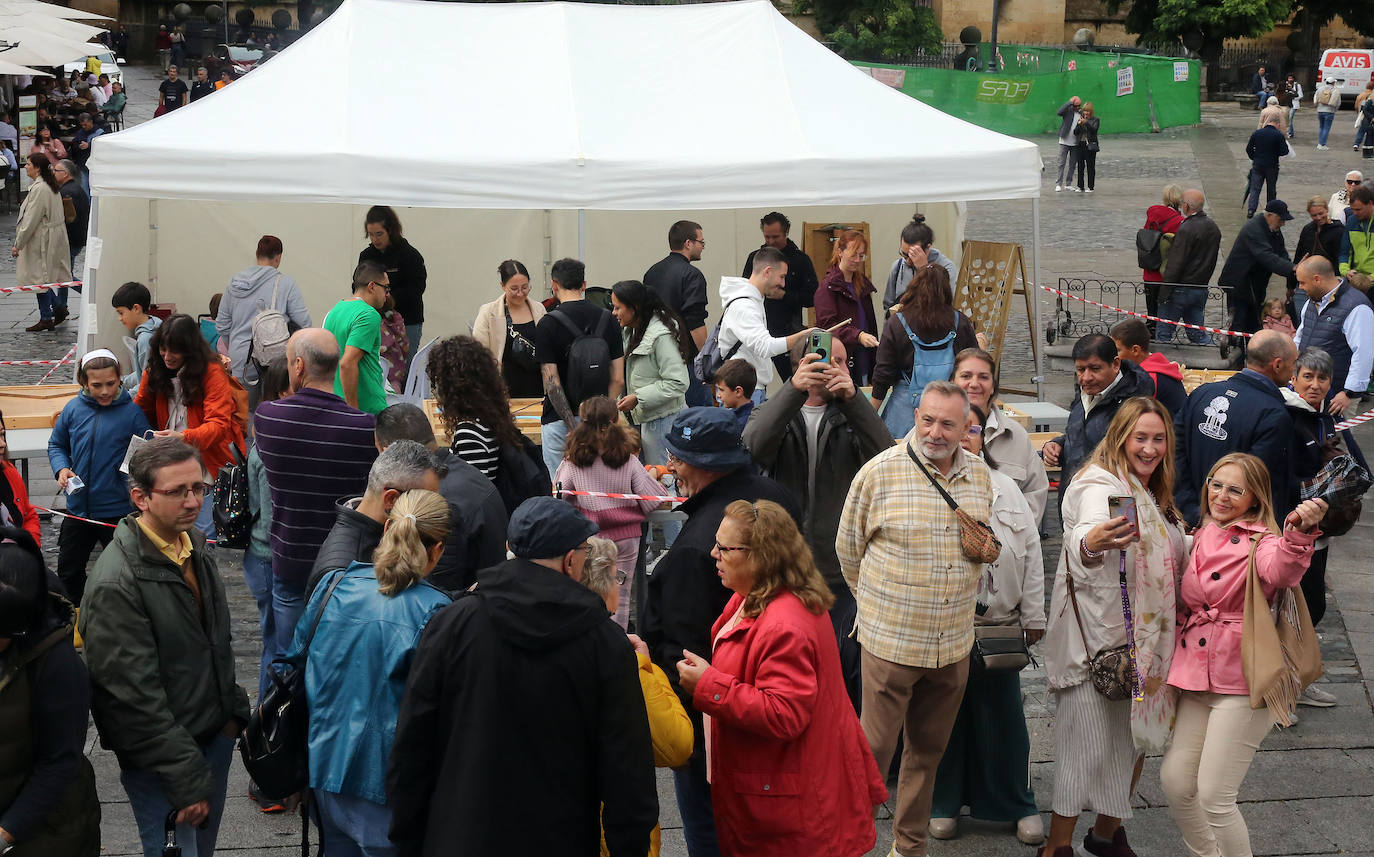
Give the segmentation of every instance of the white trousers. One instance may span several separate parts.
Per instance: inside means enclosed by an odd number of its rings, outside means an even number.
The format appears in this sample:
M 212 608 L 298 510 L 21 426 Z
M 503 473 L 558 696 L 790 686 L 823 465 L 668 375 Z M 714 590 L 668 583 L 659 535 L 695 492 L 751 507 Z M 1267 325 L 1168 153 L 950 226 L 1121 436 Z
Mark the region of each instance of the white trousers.
M 1251 710 L 1248 696 L 1186 691 L 1180 693 L 1173 741 L 1163 758 L 1161 780 L 1171 813 L 1194 857 L 1252 857 L 1248 829 L 1236 803 L 1237 793 L 1256 752 L 1272 725 L 1272 717 L 1267 708 Z

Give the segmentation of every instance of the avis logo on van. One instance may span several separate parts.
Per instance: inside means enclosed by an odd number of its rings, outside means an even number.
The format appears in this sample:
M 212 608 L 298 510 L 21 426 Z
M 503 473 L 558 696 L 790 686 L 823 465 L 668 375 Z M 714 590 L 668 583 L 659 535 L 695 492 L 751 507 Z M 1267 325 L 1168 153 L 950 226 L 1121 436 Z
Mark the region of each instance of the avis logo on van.
M 1374 50 L 1360 49 L 1328 49 L 1323 52 L 1319 69 L 1321 79 L 1332 79 L 1343 99 L 1353 99 L 1367 84 L 1374 69 Z

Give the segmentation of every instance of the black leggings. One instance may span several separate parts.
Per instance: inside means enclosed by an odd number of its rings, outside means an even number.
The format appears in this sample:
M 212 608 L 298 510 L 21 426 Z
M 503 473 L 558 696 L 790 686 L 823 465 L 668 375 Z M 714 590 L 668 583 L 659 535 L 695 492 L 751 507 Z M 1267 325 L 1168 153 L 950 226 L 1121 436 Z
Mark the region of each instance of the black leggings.
M 1080 189 L 1084 189 L 1084 173 L 1086 167 L 1087 189 L 1095 189 L 1095 163 L 1098 152 L 1089 150 L 1086 145 L 1078 145 L 1077 150 L 1077 185 Z
M 1308 568 L 1301 580 L 1300 587 L 1305 599 L 1314 626 L 1320 622 L 1326 611 L 1326 570 L 1329 551 L 1326 547 L 1314 551 Z
M 86 569 L 91 552 L 98 543 L 103 547 L 109 544 L 115 532 L 114 528 L 64 517 L 58 535 L 59 548 L 56 572 L 67 591 L 68 596 L 74 605 L 80 606 L 86 580 Z M 99 519 L 112 524 L 118 524 L 120 517 Z

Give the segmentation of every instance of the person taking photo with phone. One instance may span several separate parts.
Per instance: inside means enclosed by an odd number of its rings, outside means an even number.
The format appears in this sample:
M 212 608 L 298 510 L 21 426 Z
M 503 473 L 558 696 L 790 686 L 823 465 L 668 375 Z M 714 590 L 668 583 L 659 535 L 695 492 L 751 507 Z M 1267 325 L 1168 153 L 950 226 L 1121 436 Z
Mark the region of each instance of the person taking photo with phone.
M 1165 686 L 1174 647 L 1175 583 L 1186 559 L 1184 533 L 1173 502 L 1174 436 L 1170 413 L 1152 397 L 1136 396 L 1122 403 L 1090 458 L 1074 478 L 1063 500 L 1064 544 L 1054 581 L 1044 649 L 1049 686 L 1056 699 L 1055 750 L 1056 768 L 1051 829 L 1040 857 L 1073 857 L 1074 828 L 1083 809 L 1092 808 L 1098 815 L 1082 843 L 1086 853 L 1103 857 L 1131 853 L 1122 821 L 1132 816 L 1130 796 L 1140 776 L 1145 752 L 1162 752 L 1174 718 L 1173 694 Z

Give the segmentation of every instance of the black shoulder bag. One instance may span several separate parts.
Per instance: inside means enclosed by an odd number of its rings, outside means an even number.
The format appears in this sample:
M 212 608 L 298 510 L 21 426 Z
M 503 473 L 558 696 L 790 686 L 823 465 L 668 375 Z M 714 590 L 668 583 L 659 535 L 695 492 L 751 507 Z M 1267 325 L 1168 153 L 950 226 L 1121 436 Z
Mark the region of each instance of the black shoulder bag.
M 305 662 L 309 648 L 332 594 L 344 577 L 344 570 L 340 570 L 330 584 L 314 618 L 298 661 L 285 658 L 274 661 L 268 671 L 269 685 L 243 732 L 238 747 L 245 768 L 264 795 L 285 798 L 308 788 L 308 704 L 305 685 Z

